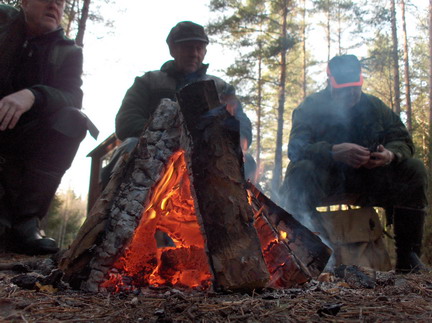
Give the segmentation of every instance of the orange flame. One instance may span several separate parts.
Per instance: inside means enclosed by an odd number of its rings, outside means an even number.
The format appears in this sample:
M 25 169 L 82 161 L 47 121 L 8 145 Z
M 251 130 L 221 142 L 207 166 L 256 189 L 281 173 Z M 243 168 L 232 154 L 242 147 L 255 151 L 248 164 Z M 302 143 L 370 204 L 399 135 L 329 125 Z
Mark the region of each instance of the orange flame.
M 193 198 L 190 189 L 190 182 L 184 157 L 184 151 L 178 151 L 172 155 L 165 171 L 159 182 L 152 190 L 152 195 L 147 203 L 140 222 L 130 243 L 121 257 L 114 263 L 113 268 L 109 273 L 109 278 L 100 286 L 108 289 L 118 291 L 136 287 L 165 285 L 183 287 L 200 287 L 205 289 L 210 286 L 211 274 L 205 250 L 205 243 L 196 215 Z

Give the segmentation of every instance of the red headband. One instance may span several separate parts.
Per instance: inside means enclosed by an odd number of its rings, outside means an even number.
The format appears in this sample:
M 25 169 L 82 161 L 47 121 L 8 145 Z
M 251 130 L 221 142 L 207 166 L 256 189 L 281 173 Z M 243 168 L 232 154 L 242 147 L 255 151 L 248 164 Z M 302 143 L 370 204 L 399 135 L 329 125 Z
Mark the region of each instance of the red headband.
M 360 69 L 360 74 L 359 81 L 354 82 L 344 83 L 338 84 L 335 79 L 331 74 L 331 72 L 328 66 L 327 67 L 327 74 L 330 80 L 332 88 L 342 88 L 358 86 L 362 86 L 363 82 L 363 76 L 361 71 Z

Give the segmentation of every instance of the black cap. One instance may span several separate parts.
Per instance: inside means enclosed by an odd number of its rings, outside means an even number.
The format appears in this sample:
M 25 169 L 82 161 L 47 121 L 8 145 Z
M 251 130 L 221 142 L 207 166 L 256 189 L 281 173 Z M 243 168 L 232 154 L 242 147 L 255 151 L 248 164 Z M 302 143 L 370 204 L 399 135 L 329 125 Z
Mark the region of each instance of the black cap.
M 208 44 L 209 40 L 204 30 L 203 26 L 197 24 L 190 21 L 182 21 L 172 28 L 166 40 L 166 41 L 170 47 L 173 44 L 188 41 L 200 41 Z
M 361 86 L 363 82 L 363 79 L 361 71 L 361 63 L 355 55 L 339 55 L 341 56 L 336 56 L 331 59 L 328 64 L 327 73 L 333 87 L 335 88 L 339 88 L 351 86 Z

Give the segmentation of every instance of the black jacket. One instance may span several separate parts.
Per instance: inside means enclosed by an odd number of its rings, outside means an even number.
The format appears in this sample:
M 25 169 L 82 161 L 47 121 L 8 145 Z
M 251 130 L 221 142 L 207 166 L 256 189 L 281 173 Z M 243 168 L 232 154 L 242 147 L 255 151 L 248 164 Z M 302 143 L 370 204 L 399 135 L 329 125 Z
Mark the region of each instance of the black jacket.
M 308 159 L 327 164 L 332 163 L 331 149 L 333 145 L 345 142 L 355 143 L 368 148 L 380 144 L 395 154 L 395 162 L 399 162 L 404 159 L 412 157 L 414 153 L 414 145 L 410 135 L 399 117 L 377 97 L 362 92 L 360 101 L 353 107 L 349 109 L 340 109 L 331 97 L 330 91 L 327 87 L 325 90 L 310 95 L 294 110 L 292 119 L 293 121 L 288 148 L 288 156 L 292 162 Z
M 38 37 L 30 38 L 26 37 L 24 13 L 8 5 L 0 5 L 0 98 L 20 90 L 27 88 L 35 95 L 35 102 L 28 114 L 39 114 L 50 115 L 62 108 L 67 107 L 81 108 L 83 94 L 81 88 L 82 82 L 81 77 L 83 60 L 82 49 L 71 40 L 65 37 L 64 32 L 61 28 Z
M 119 139 L 124 140 L 129 137 L 139 137 L 145 124 L 157 107 L 162 98 L 167 98 L 172 100 L 176 100 L 176 92 L 184 86 L 191 82 L 203 80 L 214 80 L 218 91 L 221 102 L 226 103 L 227 100 L 234 99 L 238 103 L 233 116 L 240 121 L 240 131 L 241 137 L 246 139 L 250 145 L 252 137 L 251 123 L 235 96 L 235 92 L 234 87 L 217 77 L 206 74 L 208 65 L 204 65 L 196 72 L 191 75 L 186 76 L 178 72 L 175 67 L 174 61 L 168 61 L 162 66 L 160 70 L 147 72 L 142 76 L 136 78 L 134 83 L 131 88 L 127 91 L 119 111 L 116 117 L 116 134 Z

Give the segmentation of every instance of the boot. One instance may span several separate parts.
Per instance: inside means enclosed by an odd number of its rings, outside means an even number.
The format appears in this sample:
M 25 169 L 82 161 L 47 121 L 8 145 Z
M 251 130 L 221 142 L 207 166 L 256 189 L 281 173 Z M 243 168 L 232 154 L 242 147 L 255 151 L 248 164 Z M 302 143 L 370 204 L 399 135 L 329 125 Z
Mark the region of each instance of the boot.
M 0 155 L 0 224 L 5 228 L 11 228 L 12 224 L 12 204 L 13 206 L 19 194 L 18 192 L 21 185 L 21 175 L 23 170 L 19 162 L 10 158 L 6 159 L 6 157 Z
M 11 227 L 10 216 L 6 205 L 6 201 L 3 187 L 0 182 L 0 252 L 7 252 L 8 231 Z
M 426 212 L 420 209 L 402 208 L 396 208 L 395 206 L 393 215 L 394 223 L 395 244 L 396 250 L 396 262 L 395 271 L 398 273 L 416 273 L 427 270 L 426 266 L 420 261 L 420 254 L 423 235 L 423 230 L 425 213 Z
M 4 170 L 5 165 L 6 161 L 5 157 L 0 155 L 0 252 L 7 252 L 9 244 L 10 236 L 10 230 L 12 226 L 11 201 L 13 197 L 7 194 L 4 186 L 5 182 L 5 172 L 11 179 L 15 176 L 13 171 L 9 172 Z
M 44 233 L 40 228 L 40 221 L 46 214 L 60 182 L 62 175 L 55 172 L 51 172 L 38 169 L 33 169 L 23 173 L 21 191 L 17 203 L 14 208 L 14 213 L 15 219 L 12 230 L 17 252 L 32 255 L 56 253 L 59 249 L 54 239 L 45 237 Z
M 59 249 L 55 240 L 51 238 L 45 237 L 44 231 L 40 229 L 40 222 L 39 218 L 35 217 L 30 217 L 14 225 L 13 231 L 16 235 L 14 238 L 15 242 L 14 246 L 15 251 L 26 254 L 30 255 L 34 255 L 53 254 L 59 251 Z

